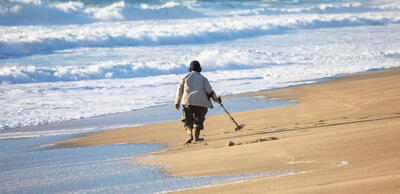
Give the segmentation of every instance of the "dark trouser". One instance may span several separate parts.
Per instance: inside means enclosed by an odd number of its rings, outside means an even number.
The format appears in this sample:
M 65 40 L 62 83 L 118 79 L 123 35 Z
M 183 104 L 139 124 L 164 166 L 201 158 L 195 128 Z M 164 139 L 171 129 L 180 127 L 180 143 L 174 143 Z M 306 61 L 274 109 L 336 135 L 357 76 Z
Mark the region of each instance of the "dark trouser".
M 190 106 L 183 106 L 182 117 L 182 122 L 184 122 L 187 133 L 190 139 L 193 139 L 192 130 L 195 129 L 195 139 L 199 141 L 200 130 L 201 130 L 205 129 L 203 124 L 205 119 L 205 116 L 208 110 L 206 107 L 197 106 L 193 106 L 189 105 Z

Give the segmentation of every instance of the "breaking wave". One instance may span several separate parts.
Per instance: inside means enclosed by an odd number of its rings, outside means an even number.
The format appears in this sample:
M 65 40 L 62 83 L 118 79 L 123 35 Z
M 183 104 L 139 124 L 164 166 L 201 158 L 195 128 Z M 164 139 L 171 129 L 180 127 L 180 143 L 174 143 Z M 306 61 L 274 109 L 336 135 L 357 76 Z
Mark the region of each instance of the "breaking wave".
M 72 1 L 64 0 L 60 1 L 42 0 L 4 0 L 0 2 L 0 25 L 14 26 L 23 25 L 56 25 L 79 24 L 85 24 L 108 21 L 156 20 L 179 19 L 184 19 L 220 16 L 259 15 L 290 14 L 325 13 L 348 13 L 371 12 L 394 11 L 400 11 L 400 4 L 393 2 L 383 2 L 378 4 L 367 1 L 361 2 L 345 2 L 337 1 L 325 2 L 295 1 L 291 2 L 269 1 L 254 1 L 256 5 L 246 3 L 246 1 L 211 1 L 213 2 L 198 0 L 154 0 L 146 1 L 122 0 Z
M 101 79 L 113 79 L 143 77 L 173 74 L 182 74 L 187 72 L 187 64 L 176 60 L 154 59 L 150 59 L 137 60 L 133 59 L 118 62 L 114 61 L 98 62 L 95 64 L 83 66 L 70 65 L 48 66 L 20 65 L 12 65 L 8 64 L 0 68 L 0 83 L 5 84 L 31 83 L 67 81 L 92 80 Z M 206 50 L 202 52 L 195 58 L 205 63 L 206 71 L 216 71 L 222 69 L 228 70 L 250 69 L 264 67 L 266 63 L 271 64 L 281 62 L 281 57 L 273 57 L 271 52 L 247 49 L 240 50 L 232 49 L 228 51 L 218 50 Z M 220 60 L 209 60 L 218 58 L 220 55 Z
M 190 5 L 180 2 L 171 1 L 160 4 L 156 4 L 136 3 L 128 1 L 115 1 L 111 3 L 107 3 L 87 4 L 91 1 L 82 1 L 54 2 L 42 0 L 8 0 L 4 1 L 0 1 L 0 25 L 16 26 L 19 25 L 48 25 L 83 24 L 107 21 L 120 21 L 143 20 L 158 19 L 156 20 L 202 17 L 202 14 L 191 9 Z
M 0 26 L 0 57 L 5 58 L 52 52 L 59 50 L 81 47 L 149 46 L 168 45 L 193 44 L 212 43 L 220 41 L 234 40 L 241 38 L 247 38 L 270 34 L 282 34 L 289 30 L 304 29 L 372 25 L 384 25 L 390 23 L 398 23 L 400 20 L 400 15 L 393 12 L 368 12 L 356 14 L 312 14 L 268 16 L 264 15 L 250 16 L 241 16 L 217 18 L 201 18 L 186 20 L 146 21 L 135 21 L 106 23 L 108 22 L 83 25 L 49 26 L 17 26 L 12 28 Z
M 27 83 L 49 82 L 66 81 L 91 80 L 96 79 L 119 78 L 127 78 L 163 75 L 173 73 L 183 73 L 187 71 L 186 65 L 177 65 L 171 64 L 170 66 L 154 67 L 143 64 L 133 64 L 130 63 L 126 64 L 105 64 L 86 66 L 82 67 L 76 66 L 41 67 L 37 67 L 32 65 L 28 66 L 16 66 L 0 67 L 0 83 L 6 84 Z

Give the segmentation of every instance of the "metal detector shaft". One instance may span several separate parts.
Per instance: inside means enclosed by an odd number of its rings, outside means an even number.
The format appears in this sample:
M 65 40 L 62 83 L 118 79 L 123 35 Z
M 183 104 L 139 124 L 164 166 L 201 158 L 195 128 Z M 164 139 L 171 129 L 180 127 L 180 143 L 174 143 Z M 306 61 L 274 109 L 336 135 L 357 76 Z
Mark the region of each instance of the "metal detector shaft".
M 232 121 L 234 122 L 237 127 L 240 127 L 230 114 L 225 108 L 221 102 L 220 104 L 221 106 L 224 110 L 229 116 Z

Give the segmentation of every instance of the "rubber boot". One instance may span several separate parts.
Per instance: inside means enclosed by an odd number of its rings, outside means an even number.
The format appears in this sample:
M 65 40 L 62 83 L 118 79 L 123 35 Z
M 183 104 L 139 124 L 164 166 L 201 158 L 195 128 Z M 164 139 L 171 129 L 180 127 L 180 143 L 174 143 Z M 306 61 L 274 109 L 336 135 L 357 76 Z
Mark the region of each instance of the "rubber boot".
M 203 138 L 199 138 L 200 134 L 200 130 L 201 131 L 199 128 L 195 128 L 195 139 L 196 143 L 198 141 L 203 141 L 204 139 Z
M 186 127 L 186 132 L 189 138 L 186 142 L 186 144 L 187 144 L 191 143 L 193 139 L 192 130 L 191 128 Z

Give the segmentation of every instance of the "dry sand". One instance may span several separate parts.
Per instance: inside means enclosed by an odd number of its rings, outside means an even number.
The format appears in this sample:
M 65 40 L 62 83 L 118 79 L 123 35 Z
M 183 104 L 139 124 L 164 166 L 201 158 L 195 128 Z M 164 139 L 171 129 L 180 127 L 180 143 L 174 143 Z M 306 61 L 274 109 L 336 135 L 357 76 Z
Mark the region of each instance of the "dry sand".
M 60 146 L 85 146 L 122 143 L 166 143 L 170 147 L 165 151 L 153 154 L 151 158 L 141 162 L 169 164 L 167 171 L 177 175 L 187 176 L 234 174 L 292 169 L 298 174 L 288 176 L 259 178 L 244 182 L 198 189 L 182 192 L 199 193 L 393 193 L 400 193 L 400 69 L 389 70 L 350 76 L 316 84 L 299 86 L 248 94 L 299 101 L 298 105 L 250 111 L 232 114 L 239 123 L 245 123 L 246 127 L 240 131 L 235 132 L 234 127 L 226 115 L 208 117 L 205 124 L 206 129 L 202 134 L 206 141 L 202 143 L 182 145 L 186 138 L 182 124 L 178 121 L 91 133 L 78 138 L 59 143 Z M 226 146 L 231 140 L 235 146 Z

